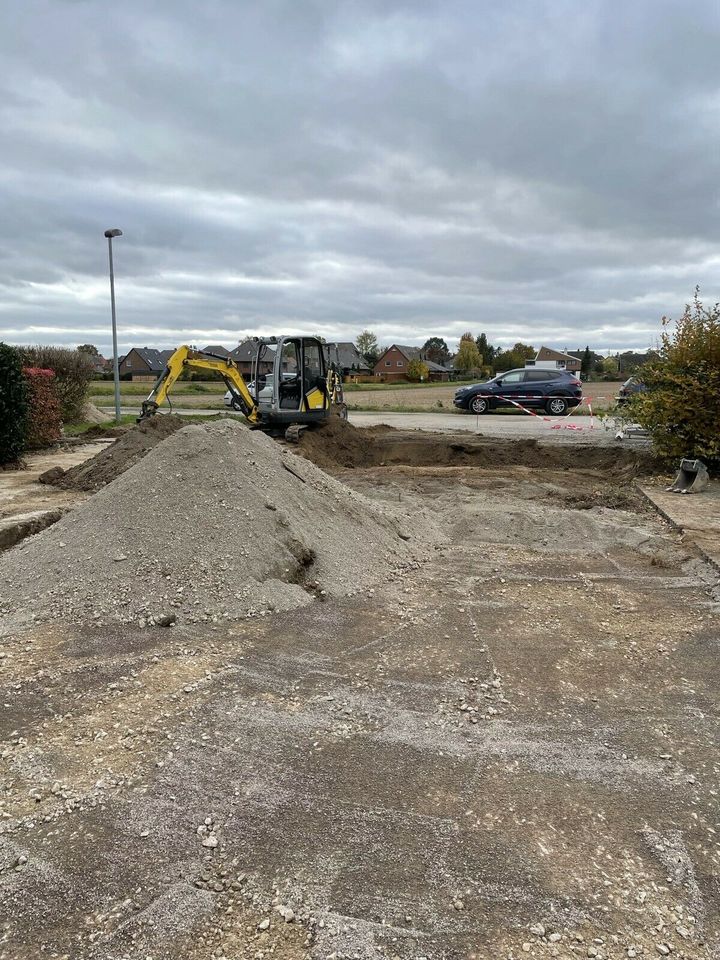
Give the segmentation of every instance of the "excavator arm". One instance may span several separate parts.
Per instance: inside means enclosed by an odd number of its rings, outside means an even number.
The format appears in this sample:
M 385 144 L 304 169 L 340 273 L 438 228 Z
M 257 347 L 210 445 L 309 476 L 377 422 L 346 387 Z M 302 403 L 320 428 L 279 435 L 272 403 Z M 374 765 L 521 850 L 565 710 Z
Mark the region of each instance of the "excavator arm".
M 242 375 L 232 359 L 219 357 L 194 350 L 186 345 L 181 345 L 171 356 L 148 396 L 142 403 L 141 412 L 138 423 L 156 414 L 160 405 L 168 399 L 168 392 L 185 369 L 218 372 L 236 398 L 244 415 L 251 424 L 259 423 L 259 412 L 257 404 L 250 393 Z

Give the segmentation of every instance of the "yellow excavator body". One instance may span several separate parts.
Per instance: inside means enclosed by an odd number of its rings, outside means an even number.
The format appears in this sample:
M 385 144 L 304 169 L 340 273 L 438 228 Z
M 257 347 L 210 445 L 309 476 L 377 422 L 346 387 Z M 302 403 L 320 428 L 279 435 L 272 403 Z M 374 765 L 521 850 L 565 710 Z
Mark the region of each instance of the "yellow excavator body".
M 270 430 L 276 428 L 317 423 L 332 415 L 347 416 L 343 399 L 342 378 L 338 363 L 331 361 L 328 348 L 317 337 L 282 337 L 265 340 L 257 339 L 254 359 L 250 365 L 254 375 L 249 387 L 237 363 L 231 356 L 222 357 L 182 345 L 174 351 L 142 406 L 139 422 L 154 415 L 164 403 L 171 407 L 170 393 L 174 384 L 184 371 L 189 370 L 220 374 L 232 396 L 232 406 L 243 413 L 250 425 Z

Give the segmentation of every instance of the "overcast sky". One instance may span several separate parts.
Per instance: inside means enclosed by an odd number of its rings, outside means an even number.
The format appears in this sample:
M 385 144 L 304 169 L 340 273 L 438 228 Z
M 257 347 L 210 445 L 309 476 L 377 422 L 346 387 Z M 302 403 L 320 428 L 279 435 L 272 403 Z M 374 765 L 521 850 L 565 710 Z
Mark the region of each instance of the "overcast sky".
M 462 331 L 487 332 L 492 342 L 646 349 L 656 341 L 661 314 L 677 315 L 697 283 L 705 300 L 720 299 L 720 56 L 720 4 L 701 0 L 546 0 L 446 0 L 325 2 L 321 0 L 2 0 L 0 15 L 0 340 L 74 345 L 89 341 L 110 354 L 106 227 L 123 228 L 114 246 L 120 347 L 220 343 L 232 346 L 246 334 L 302 332 L 352 340 L 366 326 L 383 342 L 421 343 L 430 335 L 444 336 L 453 347 Z

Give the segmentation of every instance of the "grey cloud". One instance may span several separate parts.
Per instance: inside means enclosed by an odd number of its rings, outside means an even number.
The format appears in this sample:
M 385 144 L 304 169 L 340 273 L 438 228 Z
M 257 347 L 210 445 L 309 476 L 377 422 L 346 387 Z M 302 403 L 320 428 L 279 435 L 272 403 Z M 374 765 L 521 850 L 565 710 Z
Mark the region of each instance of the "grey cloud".
M 678 312 L 697 282 L 709 300 L 718 297 L 717 161 L 720 144 L 720 67 L 716 59 L 720 17 L 716 4 L 641 0 L 621 8 L 612 2 L 559 0 L 492 2 L 268 2 L 129 0 L 118 6 L 87 0 L 8 0 L 0 10 L 0 119 L 5 135 L 0 167 L 0 338 L 71 343 L 92 339 L 108 351 L 105 227 L 119 225 L 126 235 L 115 244 L 122 347 L 139 341 L 168 347 L 184 339 L 232 342 L 245 332 L 303 329 L 349 339 L 369 325 L 385 340 L 419 342 L 436 333 L 453 340 L 468 327 L 506 344 L 520 337 L 562 346 L 648 347 L 658 334 L 660 314 Z

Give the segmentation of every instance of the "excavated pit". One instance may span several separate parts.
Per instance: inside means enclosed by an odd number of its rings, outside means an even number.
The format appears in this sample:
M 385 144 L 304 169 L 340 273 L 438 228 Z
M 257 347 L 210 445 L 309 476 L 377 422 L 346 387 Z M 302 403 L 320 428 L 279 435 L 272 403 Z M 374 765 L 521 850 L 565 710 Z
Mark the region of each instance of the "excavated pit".
M 649 451 L 604 447 L 581 443 L 570 446 L 540 443 L 536 439 L 504 440 L 460 433 L 456 434 L 403 431 L 387 426 L 358 429 L 345 421 L 333 420 L 318 429 L 302 433 L 298 447 L 299 454 L 326 470 L 400 466 L 436 467 L 451 466 L 473 466 L 485 468 L 516 466 L 562 470 L 577 469 L 603 471 L 609 476 L 625 478 L 655 473 L 658 469 L 657 461 Z

